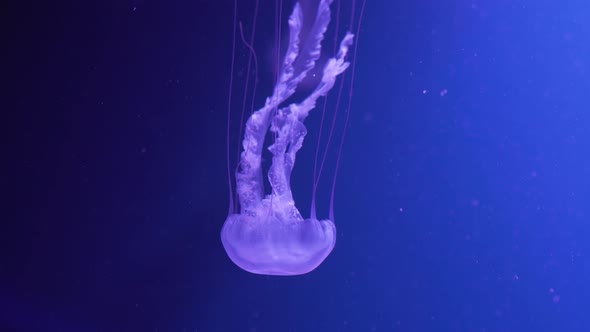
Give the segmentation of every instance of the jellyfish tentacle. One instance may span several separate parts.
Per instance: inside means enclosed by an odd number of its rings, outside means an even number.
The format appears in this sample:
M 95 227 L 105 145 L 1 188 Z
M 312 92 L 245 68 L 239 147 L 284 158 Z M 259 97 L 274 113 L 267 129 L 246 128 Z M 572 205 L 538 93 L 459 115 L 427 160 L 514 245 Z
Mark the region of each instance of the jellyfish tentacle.
M 317 13 L 314 22 L 305 39 L 300 46 L 301 49 L 297 58 L 294 62 L 293 66 L 297 76 L 293 81 L 294 83 L 298 84 L 306 77 L 307 73 L 315 67 L 316 62 L 319 58 L 321 54 L 321 43 L 323 39 L 329 23 L 331 19 L 330 5 L 333 0 L 323 0 L 318 3 Z
M 294 78 L 294 72 L 293 63 L 299 54 L 300 34 L 303 21 L 303 15 L 300 4 L 297 2 L 289 19 L 290 33 L 289 46 L 283 62 L 279 81 L 276 85 L 272 95 L 266 98 L 265 105 L 261 108 L 252 113 L 245 126 L 244 138 L 242 144 L 243 150 L 240 156 L 240 168 L 236 175 L 236 188 L 242 212 L 254 209 L 260 205 L 263 198 L 263 178 L 261 166 L 262 152 L 265 137 L 271 122 L 271 113 L 285 100 L 293 94 L 298 83 Z
M 296 159 L 296 154 L 301 147 L 307 132 L 303 122 L 313 108 L 314 109 L 318 98 L 326 95 L 334 85 L 336 78 L 348 68 L 349 63 L 344 60 L 353 40 L 353 35 L 348 32 L 341 42 L 339 50 L 336 56 L 328 60 L 324 68 L 321 81 L 311 94 L 304 100 L 300 103 L 287 106 L 278 110 L 277 114 L 273 118 L 270 130 L 277 134 L 275 142 L 268 149 L 273 155 L 272 164 L 268 174 L 269 181 L 273 190 L 272 194 L 285 203 L 291 203 L 293 200 L 290 188 L 290 175 Z
M 272 96 L 267 98 L 264 107 L 254 112 L 247 122 L 242 145 L 244 149 L 240 157 L 240 169 L 236 175 L 237 189 L 242 211 L 257 206 L 263 198 L 263 190 L 261 162 L 262 148 L 264 143 L 264 139 L 271 122 L 272 110 L 276 110 L 278 106 L 295 92 L 297 86 L 305 77 L 308 71 L 312 69 L 321 52 L 321 42 L 330 20 L 329 0 L 322 0 L 318 6 L 318 13 L 311 31 L 314 35 L 309 34 L 311 42 L 306 41 L 304 52 L 300 52 L 300 40 L 303 21 L 303 15 L 300 4 L 296 4 L 289 19 L 290 35 L 289 47 L 284 59 L 279 81 L 276 85 Z M 277 187 L 281 187 L 290 192 L 287 186 L 283 186 L 284 181 L 275 182 Z M 295 66 L 296 61 L 302 62 L 304 66 Z

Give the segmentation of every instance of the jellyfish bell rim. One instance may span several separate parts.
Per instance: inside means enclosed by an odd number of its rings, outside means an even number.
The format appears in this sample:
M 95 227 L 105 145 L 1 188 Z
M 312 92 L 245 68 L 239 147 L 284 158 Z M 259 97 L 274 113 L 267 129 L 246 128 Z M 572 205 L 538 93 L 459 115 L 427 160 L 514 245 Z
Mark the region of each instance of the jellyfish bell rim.
M 268 216 L 264 218 L 257 218 L 243 214 L 229 214 L 225 222 L 220 235 L 225 250 L 232 262 L 242 269 L 253 274 L 284 276 L 290 276 L 306 274 L 317 268 L 329 255 L 335 246 L 336 238 L 336 226 L 330 219 L 320 220 L 310 218 L 302 220 L 281 220 L 275 216 Z

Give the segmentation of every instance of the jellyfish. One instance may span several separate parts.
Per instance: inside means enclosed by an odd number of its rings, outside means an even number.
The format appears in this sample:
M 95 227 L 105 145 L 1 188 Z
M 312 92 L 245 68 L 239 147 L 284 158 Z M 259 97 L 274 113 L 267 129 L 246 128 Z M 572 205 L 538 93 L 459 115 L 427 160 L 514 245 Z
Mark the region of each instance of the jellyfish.
M 307 132 L 304 121 L 315 107 L 318 99 L 327 95 L 334 85 L 336 80 L 350 65 L 346 58 L 353 41 L 353 33 L 347 32 L 340 42 L 335 55 L 327 60 L 321 72 L 321 78 L 317 86 L 299 101 L 284 105 L 307 75 L 314 68 L 321 53 L 322 41 L 330 20 L 330 6 L 333 0 L 320 0 L 313 20 L 304 20 L 304 12 L 300 3 L 296 3 L 288 21 L 289 29 L 289 40 L 271 96 L 267 97 L 264 106 L 253 112 L 246 121 L 239 159 L 239 165 L 235 173 L 235 188 L 240 210 L 234 207 L 234 195 L 230 177 L 230 210 L 221 230 L 221 240 L 228 257 L 241 269 L 255 274 L 272 275 L 298 275 L 308 273 L 320 265 L 333 250 L 336 240 L 336 228 L 334 222 L 333 204 L 331 203 L 328 219 L 317 219 L 314 200 L 309 218 L 304 218 L 296 206 L 291 189 L 290 178 L 296 159 L 296 155 L 302 146 Z M 274 137 L 272 144 L 266 147 L 272 155 L 272 163 L 266 173 L 271 193 L 265 193 L 263 170 L 261 164 L 266 135 Z M 330 198 L 333 203 L 333 190 Z M 304 28 L 307 33 L 302 35 Z

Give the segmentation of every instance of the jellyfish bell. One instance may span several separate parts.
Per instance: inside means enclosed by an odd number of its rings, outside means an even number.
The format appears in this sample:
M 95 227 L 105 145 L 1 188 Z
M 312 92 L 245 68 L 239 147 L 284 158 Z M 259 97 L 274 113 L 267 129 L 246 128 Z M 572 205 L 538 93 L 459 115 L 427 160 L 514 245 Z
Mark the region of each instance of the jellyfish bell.
M 269 200 L 262 203 L 259 211 L 249 214 L 230 214 L 226 220 L 221 234 L 224 247 L 229 257 L 237 266 L 252 273 L 270 275 L 292 275 L 308 273 L 320 265 L 333 249 L 336 241 L 336 228 L 333 222 L 329 220 L 303 219 L 292 202 L 272 202 L 272 207 Z
M 297 153 L 301 148 L 307 132 L 304 121 L 316 105 L 318 99 L 327 95 L 334 85 L 336 80 L 349 66 L 346 57 L 353 42 L 353 34 L 348 32 L 340 42 L 335 55 L 327 60 L 321 70 L 317 72 L 317 83 L 313 89 L 304 89 L 304 95 L 299 102 L 292 102 L 292 96 L 309 74 L 313 73 L 321 53 L 321 43 L 330 20 L 330 5 L 333 0 L 315 0 L 317 5 L 313 11 L 297 2 L 289 19 L 289 35 L 287 49 L 283 58 L 271 96 L 267 97 L 263 107 L 251 113 L 245 124 L 237 168 L 235 172 L 235 193 L 233 187 L 230 163 L 229 142 L 227 151 L 230 200 L 230 210 L 221 231 L 222 243 L 230 259 L 242 269 L 255 274 L 276 275 L 297 275 L 310 272 L 320 265 L 333 249 L 336 241 L 333 207 L 334 189 L 333 184 L 330 200 L 329 219 L 316 219 L 315 194 L 319 177 L 314 170 L 314 180 L 310 217 L 305 219 L 297 209 L 291 190 L 290 179 Z M 270 167 L 266 171 L 261 165 L 263 152 L 265 148 L 273 155 Z M 254 63 L 257 63 L 253 49 L 244 38 L 242 32 L 242 39 L 253 55 Z M 265 170 L 271 192 L 266 194 L 264 176 Z M 232 106 L 228 106 L 228 142 L 230 135 L 229 117 Z M 267 135 L 273 137 L 270 146 L 265 146 Z M 230 79 L 230 99 L 232 86 Z

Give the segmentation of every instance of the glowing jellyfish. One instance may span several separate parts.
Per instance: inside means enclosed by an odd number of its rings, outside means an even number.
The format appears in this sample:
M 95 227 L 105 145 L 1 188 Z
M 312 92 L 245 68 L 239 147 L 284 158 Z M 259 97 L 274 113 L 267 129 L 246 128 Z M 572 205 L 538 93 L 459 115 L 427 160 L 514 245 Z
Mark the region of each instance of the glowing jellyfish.
M 313 20 L 306 20 L 310 25 L 305 27 L 302 6 L 297 2 L 289 19 L 289 42 L 272 95 L 266 99 L 265 105 L 251 114 L 246 123 L 238 169 L 235 174 L 237 194 L 240 208 L 239 214 L 234 205 L 232 189 L 230 181 L 230 210 L 221 232 L 221 240 L 230 259 L 241 268 L 252 273 L 271 275 L 296 275 L 310 272 L 323 262 L 333 249 L 336 241 L 336 231 L 331 203 L 328 220 L 317 220 L 314 201 L 310 218 L 304 219 L 295 205 L 290 185 L 290 176 L 295 163 L 297 151 L 301 148 L 307 132 L 303 122 L 314 107 L 319 97 L 326 96 L 335 83 L 337 77 L 347 69 L 349 64 L 345 59 L 353 40 L 353 34 L 347 33 L 341 41 L 335 56 L 326 62 L 318 86 L 299 102 L 282 105 L 295 91 L 304 78 L 315 66 L 321 52 L 321 43 L 330 20 L 330 5 L 333 0 L 320 0 Z M 267 174 L 271 189 L 269 194 L 264 194 L 263 171 L 261 163 L 265 139 L 269 130 L 274 139 L 268 149 L 272 154 L 272 163 Z

